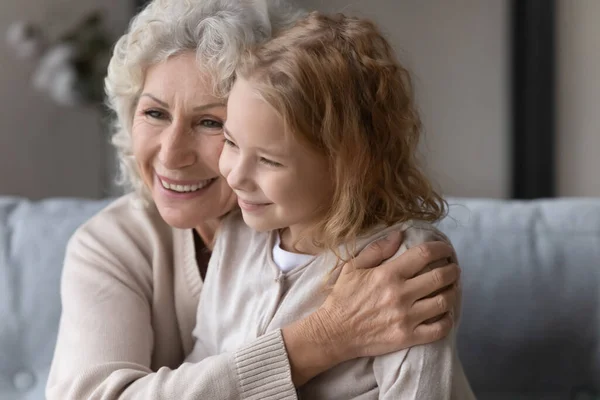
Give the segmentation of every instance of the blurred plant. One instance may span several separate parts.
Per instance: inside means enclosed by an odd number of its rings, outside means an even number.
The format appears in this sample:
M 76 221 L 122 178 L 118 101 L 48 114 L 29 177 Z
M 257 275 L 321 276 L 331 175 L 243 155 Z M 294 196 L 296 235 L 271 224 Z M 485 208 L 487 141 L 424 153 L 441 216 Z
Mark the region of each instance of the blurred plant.
M 39 26 L 26 22 L 17 22 L 11 25 L 7 33 L 7 41 L 19 57 L 37 61 L 37 66 L 33 74 L 32 81 L 34 88 L 47 93 L 53 100 L 62 105 L 69 106 L 92 104 L 101 104 L 104 96 L 103 81 L 110 57 L 112 42 L 104 27 L 102 16 L 99 12 L 93 12 L 73 28 L 53 41 L 49 41 L 47 36 Z

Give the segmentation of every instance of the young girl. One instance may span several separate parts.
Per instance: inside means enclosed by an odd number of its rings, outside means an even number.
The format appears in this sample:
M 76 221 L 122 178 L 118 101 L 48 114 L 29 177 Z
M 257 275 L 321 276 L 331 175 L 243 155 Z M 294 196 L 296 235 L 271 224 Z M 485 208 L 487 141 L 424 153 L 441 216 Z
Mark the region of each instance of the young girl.
M 262 47 L 249 53 L 237 72 L 237 79 L 230 94 L 224 131 L 226 145 L 220 160 L 220 170 L 238 197 L 241 212 L 226 217 L 215 245 L 197 314 L 196 345 L 188 361 L 195 361 L 241 347 L 244 343 L 283 326 L 319 308 L 326 297 L 328 284 L 337 279 L 344 279 L 344 271 L 328 269 L 331 257 L 346 260 L 373 241 L 401 227 L 406 239 L 399 253 L 424 241 L 447 239 L 429 224 L 445 215 L 445 203 L 418 168 L 415 155 L 421 128 L 407 71 L 396 61 L 390 46 L 370 21 L 341 16 L 329 17 L 314 12 L 292 28 Z M 468 400 L 474 398 L 456 353 L 453 331 L 446 339 L 375 358 L 358 358 L 341 364 L 310 381 L 298 391 L 299 397 L 309 399 L 453 399 Z M 270 379 L 260 366 L 245 358 L 237 363 L 252 382 Z M 255 398 L 268 398 L 269 393 L 255 393 Z M 267 340 L 262 351 L 271 351 Z M 402 279 L 390 274 L 389 279 Z

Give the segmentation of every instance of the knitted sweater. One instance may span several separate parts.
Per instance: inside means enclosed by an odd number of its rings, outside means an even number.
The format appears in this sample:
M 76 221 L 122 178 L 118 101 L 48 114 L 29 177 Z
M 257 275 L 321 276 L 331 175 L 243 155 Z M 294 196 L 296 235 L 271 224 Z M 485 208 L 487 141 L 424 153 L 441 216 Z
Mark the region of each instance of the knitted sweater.
M 273 262 L 272 251 L 277 239 L 277 232 L 259 233 L 246 226 L 238 213 L 225 219 L 216 242 L 198 307 L 194 349 L 186 360 L 196 362 L 229 352 L 279 331 L 282 327 L 315 311 L 323 302 L 328 294 L 325 288 L 328 273 L 335 261 L 333 252 L 326 252 L 285 273 Z M 379 357 L 360 358 L 343 363 L 318 376 L 299 389 L 297 397 L 312 400 L 363 399 L 426 400 L 470 400 L 475 398 L 463 371 L 456 350 L 454 329 L 446 338 L 431 344 L 417 346 Z M 426 241 L 447 239 L 431 225 L 421 222 L 409 222 L 378 230 L 358 240 L 356 251 L 393 229 L 403 229 L 405 239 L 396 256 L 413 246 Z M 279 375 L 271 376 L 266 370 L 270 365 L 260 363 L 247 372 L 264 380 L 262 384 L 255 383 L 256 387 L 253 393 L 263 394 L 263 398 L 270 398 L 262 386 L 269 382 L 279 382 Z M 455 314 L 458 322 L 458 308 Z
M 280 331 L 274 330 L 263 336 L 227 352 L 221 352 L 196 363 L 182 363 L 193 347 L 192 331 L 195 325 L 196 310 L 203 285 L 196 261 L 192 231 L 172 228 L 164 222 L 154 207 L 134 208 L 131 194 L 114 202 L 77 230 L 68 245 L 62 279 L 61 293 L 63 306 L 57 343 L 46 391 L 48 400 L 115 399 L 164 400 L 205 399 L 260 399 L 257 391 L 270 393 L 273 400 L 295 398 L 296 394 L 292 381 L 289 363 Z M 258 364 L 271 377 L 267 381 L 253 373 Z

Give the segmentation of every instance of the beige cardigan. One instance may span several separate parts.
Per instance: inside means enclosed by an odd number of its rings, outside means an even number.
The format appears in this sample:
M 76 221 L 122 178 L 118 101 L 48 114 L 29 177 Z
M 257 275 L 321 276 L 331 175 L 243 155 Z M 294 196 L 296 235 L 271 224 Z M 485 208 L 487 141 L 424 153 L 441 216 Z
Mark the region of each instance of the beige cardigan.
M 325 300 L 328 291 L 324 290 L 329 270 L 336 260 L 332 253 L 324 253 L 288 272 L 282 272 L 272 259 L 272 250 L 277 238 L 277 232 L 259 233 L 246 226 L 237 212 L 223 221 L 210 262 L 198 309 L 195 347 L 187 360 L 197 362 L 253 342 L 258 337 L 276 332 L 282 327 L 315 311 Z M 398 400 L 475 400 L 457 354 L 454 330 L 447 337 L 434 343 L 410 348 L 378 357 L 361 358 L 347 361 L 318 376 L 299 389 L 299 398 L 314 400 L 375 399 Z M 404 230 L 404 241 L 397 255 L 422 242 L 448 239 L 427 222 L 409 222 L 378 230 L 358 241 L 356 251 L 394 229 Z M 266 380 L 275 379 L 260 371 L 254 371 Z M 269 398 L 262 388 L 256 388 Z
M 237 349 L 207 358 L 197 363 L 182 363 L 193 346 L 192 334 L 202 283 L 196 262 L 192 231 L 172 228 L 163 221 L 155 208 L 136 208 L 132 206 L 133 195 L 128 195 L 114 202 L 77 230 L 68 245 L 64 267 L 61 291 L 63 307 L 57 343 L 46 391 L 48 400 L 114 399 L 173 400 L 196 399 L 261 399 L 261 393 L 270 393 L 273 400 L 297 398 L 291 378 L 291 372 L 280 331 L 276 330 Z M 252 373 L 260 368 L 270 379 Z

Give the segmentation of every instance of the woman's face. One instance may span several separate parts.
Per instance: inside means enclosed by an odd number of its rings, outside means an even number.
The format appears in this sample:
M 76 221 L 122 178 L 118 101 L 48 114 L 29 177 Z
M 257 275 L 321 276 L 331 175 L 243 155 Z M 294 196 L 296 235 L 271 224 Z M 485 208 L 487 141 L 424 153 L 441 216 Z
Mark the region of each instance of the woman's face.
M 182 229 L 197 228 L 211 222 L 229 211 L 237 201 L 234 194 L 220 174 L 218 167 L 219 157 L 223 147 L 223 126 L 226 116 L 226 106 L 224 101 L 210 94 L 210 82 L 197 63 L 194 54 L 190 52 L 175 56 L 148 69 L 142 93 L 135 111 L 132 128 L 133 150 L 139 172 L 161 215 L 169 225 Z

